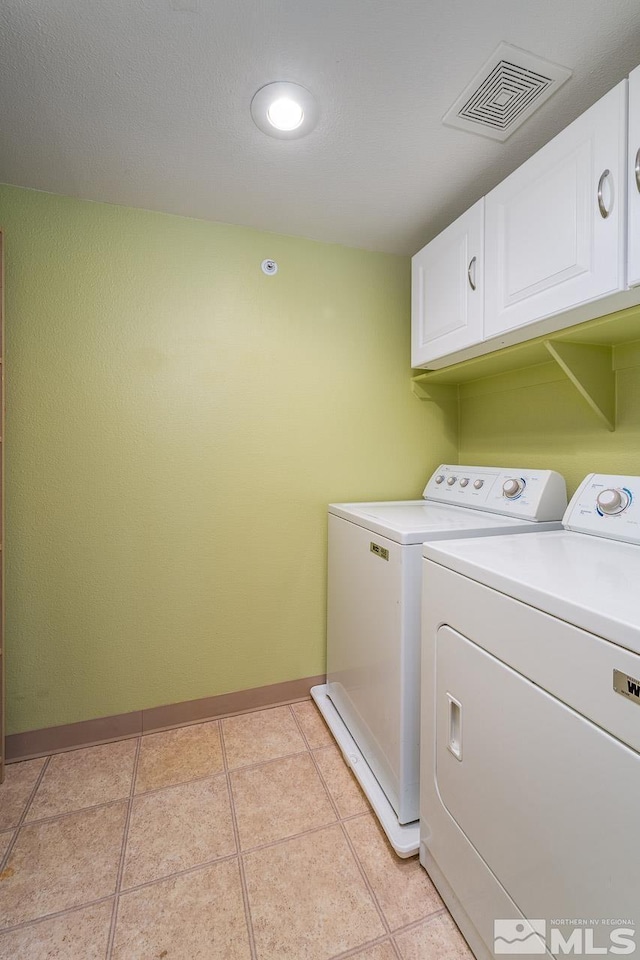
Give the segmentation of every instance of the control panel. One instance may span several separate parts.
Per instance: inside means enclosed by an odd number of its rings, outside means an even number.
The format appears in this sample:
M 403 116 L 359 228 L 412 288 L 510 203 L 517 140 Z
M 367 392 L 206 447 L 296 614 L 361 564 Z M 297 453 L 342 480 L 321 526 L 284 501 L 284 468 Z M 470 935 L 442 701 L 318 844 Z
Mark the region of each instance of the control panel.
M 560 520 L 566 508 L 567 500 L 565 480 L 558 473 L 551 471 L 446 465 L 441 465 L 430 478 L 423 493 L 425 499 L 462 506 L 534 521 Z
M 598 536 L 640 544 L 640 477 L 617 475 L 590 474 L 583 481 L 574 495 L 563 519 L 563 524 L 566 529 Z

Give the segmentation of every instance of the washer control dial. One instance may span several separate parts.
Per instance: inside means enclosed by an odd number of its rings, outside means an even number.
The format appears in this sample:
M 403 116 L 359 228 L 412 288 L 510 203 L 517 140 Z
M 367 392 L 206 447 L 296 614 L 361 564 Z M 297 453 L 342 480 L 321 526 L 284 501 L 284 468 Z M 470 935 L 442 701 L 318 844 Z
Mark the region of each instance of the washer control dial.
M 467 478 L 462 478 L 460 481 L 460 486 L 464 488 L 469 484 L 469 479 Z
M 620 514 L 629 506 L 630 500 L 628 495 L 625 491 L 613 488 L 607 488 L 599 493 L 597 497 L 597 505 L 601 513 L 608 516 Z
M 437 475 L 435 479 L 435 483 L 439 485 L 443 483 L 445 479 L 443 475 Z
M 503 493 L 506 499 L 514 499 L 519 496 L 524 488 L 524 482 L 516 478 L 510 478 L 503 483 Z
M 456 483 L 457 479 L 455 476 L 449 476 L 447 480 L 447 485 L 452 486 Z
M 485 482 L 481 479 L 476 479 L 473 484 L 474 488 L 478 490 L 482 488 Z

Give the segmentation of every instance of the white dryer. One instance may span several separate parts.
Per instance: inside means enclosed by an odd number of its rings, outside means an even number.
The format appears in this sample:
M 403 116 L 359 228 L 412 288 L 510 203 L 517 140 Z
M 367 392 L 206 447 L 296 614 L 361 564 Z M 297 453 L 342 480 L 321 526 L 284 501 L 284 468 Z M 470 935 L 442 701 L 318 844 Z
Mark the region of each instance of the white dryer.
M 566 488 L 563 478 L 555 472 L 441 465 L 428 482 L 420 501 L 333 504 L 329 506 L 327 683 L 310 691 L 375 811 L 393 847 L 401 857 L 417 853 L 419 845 L 420 607 L 422 543 L 460 537 L 485 537 L 557 529 L 566 504 Z
M 640 934 L 640 477 L 590 475 L 584 480 L 565 512 L 565 530 L 522 538 L 509 537 L 424 544 L 420 857 L 477 957 L 543 953 L 630 954 Z

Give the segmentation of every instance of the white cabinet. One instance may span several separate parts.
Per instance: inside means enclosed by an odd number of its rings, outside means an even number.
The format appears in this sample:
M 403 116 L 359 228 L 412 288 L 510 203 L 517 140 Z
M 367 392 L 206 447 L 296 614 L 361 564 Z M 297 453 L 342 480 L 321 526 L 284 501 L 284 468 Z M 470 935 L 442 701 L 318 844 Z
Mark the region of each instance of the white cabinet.
M 640 303 L 640 67 L 539 151 L 412 259 L 412 366 L 436 369 L 611 313 Z
M 456 221 L 412 258 L 412 366 L 422 366 L 437 358 L 458 351 L 482 340 L 483 334 L 483 285 L 484 200 L 480 200 Z
M 629 79 L 629 104 L 628 197 L 628 285 L 631 287 L 640 285 L 640 66 L 634 70 Z
M 625 289 L 627 80 L 622 82 L 506 179 L 485 198 L 485 281 L 484 340 L 489 339 Z

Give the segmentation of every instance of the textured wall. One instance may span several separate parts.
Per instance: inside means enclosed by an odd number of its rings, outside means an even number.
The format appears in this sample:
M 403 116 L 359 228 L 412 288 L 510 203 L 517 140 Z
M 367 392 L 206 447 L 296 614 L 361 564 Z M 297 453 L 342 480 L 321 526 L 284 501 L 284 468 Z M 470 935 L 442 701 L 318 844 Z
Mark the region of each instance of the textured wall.
M 461 463 L 495 464 L 556 469 L 565 476 L 571 495 L 586 474 L 592 472 L 626 473 L 640 476 L 640 370 L 635 366 L 617 372 L 617 398 L 618 414 L 616 432 L 610 432 L 600 424 L 591 410 L 567 379 L 560 374 L 555 381 L 491 392 L 489 384 L 468 387 L 460 405 L 460 426 L 459 455 Z
M 442 459 L 455 459 L 455 435 L 434 405 L 415 401 L 409 390 L 409 263 L 406 259 L 6 187 L 0 189 L 0 223 L 6 234 L 8 390 L 7 652 L 9 733 L 318 674 L 324 667 L 325 615 L 325 514 L 327 501 L 417 496 L 428 472 Z M 279 261 L 278 275 L 267 279 L 259 268 L 265 256 Z

